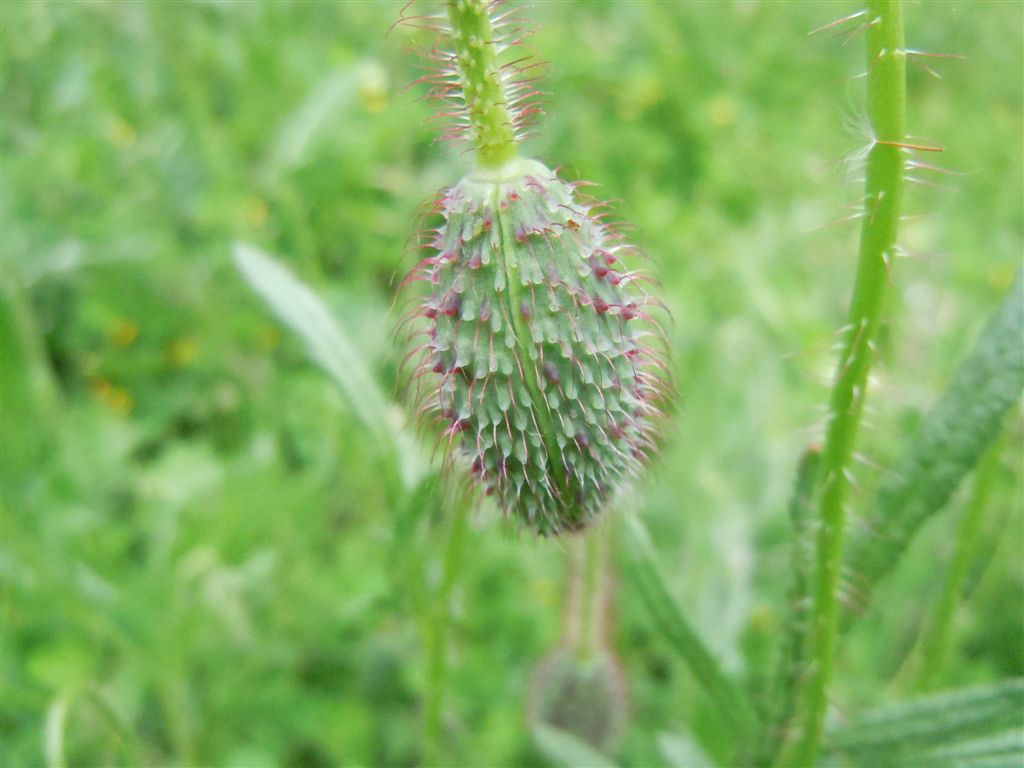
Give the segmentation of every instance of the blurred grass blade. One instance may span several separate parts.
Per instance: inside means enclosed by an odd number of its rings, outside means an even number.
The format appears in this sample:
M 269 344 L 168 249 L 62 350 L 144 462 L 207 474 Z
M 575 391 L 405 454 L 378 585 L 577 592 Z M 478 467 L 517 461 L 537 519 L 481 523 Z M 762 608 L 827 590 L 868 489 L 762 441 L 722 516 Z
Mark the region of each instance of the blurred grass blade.
M 924 764 L 941 768 L 1001 768 L 1024 765 L 1024 728 L 1018 726 L 999 734 L 965 741 L 948 747 L 929 750 L 920 754 L 921 760 L 915 759 L 915 766 Z
M 67 765 L 64 755 L 64 735 L 66 728 L 68 714 L 75 696 L 75 691 L 65 691 L 51 702 L 46 713 L 44 729 L 44 752 L 46 760 L 46 765 L 50 768 L 63 768 Z
M 318 82 L 295 110 L 289 115 L 278 131 L 265 165 L 272 173 L 291 170 L 301 165 L 315 139 L 329 123 L 330 116 L 343 105 L 356 89 L 355 78 L 351 72 L 333 71 Z
M 983 331 L 970 354 L 961 364 L 950 387 L 924 420 L 921 428 L 905 457 L 890 478 L 880 488 L 864 532 L 852 542 L 847 562 L 857 592 L 866 606 L 872 587 L 891 570 L 921 525 L 944 506 L 962 479 L 975 465 L 985 450 L 998 437 L 1005 414 L 1019 398 L 1024 387 L 1024 281 L 1020 272 L 1012 289 Z
M 535 743 L 538 749 L 552 764 L 561 768 L 615 768 L 615 763 L 581 739 L 563 730 L 540 723 L 532 725 L 531 732 Z
M 13 478 L 31 476 L 44 459 L 59 420 L 61 393 L 46 351 L 44 338 L 25 293 L 0 291 L 0 431 L 5 436 L 0 442 L 0 465 L 5 468 L 5 485 L 11 489 Z
M 827 751 L 843 755 L 855 765 L 927 766 L 1024 765 L 1024 678 L 997 684 L 937 694 L 879 708 L 863 715 L 852 723 L 834 730 L 827 739 Z
M 301 337 L 314 361 L 332 377 L 348 400 L 353 411 L 379 444 L 397 459 L 404 452 L 397 439 L 398 429 L 392 422 L 387 399 L 372 375 L 365 361 L 345 331 L 318 296 L 289 270 L 269 255 L 247 243 L 235 243 L 233 251 L 235 264 L 254 289 L 269 305 L 279 319 Z
M 648 534 L 641 521 L 634 515 L 627 515 L 625 524 L 629 554 L 627 566 L 627 573 L 662 634 L 687 664 L 695 678 L 715 704 L 724 720 L 734 728 L 737 745 L 750 736 L 758 722 L 750 701 L 725 674 L 692 627 L 671 595 L 658 568 Z
M 658 735 L 656 739 L 659 753 L 669 768 L 691 768 L 695 766 L 712 766 L 716 764 L 697 743 L 691 734 L 663 732 Z
M 92 686 L 82 688 L 74 687 L 61 692 L 50 704 L 46 713 L 43 738 L 43 750 L 48 768 L 65 768 L 68 764 L 65 752 L 65 735 L 67 731 L 72 711 L 86 703 L 91 704 L 102 718 L 118 751 L 125 756 L 129 765 L 140 765 L 139 752 L 135 734 L 132 729 L 102 691 Z

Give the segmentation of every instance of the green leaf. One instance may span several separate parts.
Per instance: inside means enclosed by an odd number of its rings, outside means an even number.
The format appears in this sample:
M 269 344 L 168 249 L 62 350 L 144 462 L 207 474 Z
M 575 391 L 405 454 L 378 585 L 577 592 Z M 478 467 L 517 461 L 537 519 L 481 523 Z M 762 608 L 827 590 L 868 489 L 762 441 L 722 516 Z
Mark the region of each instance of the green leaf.
M 724 674 L 717 661 L 706 647 L 671 595 L 658 568 L 648 534 L 641 521 L 633 514 L 626 517 L 627 542 L 629 554 L 626 572 L 662 634 L 686 663 L 697 681 L 715 704 L 721 715 L 735 730 L 739 741 L 752 733 L 758 722 L 751 702 L 736 685 Z
M 993 685 L 977 687 L 918 698 L 872 710 L 849 724 L 833 730 L 827 741 L 827 751 L 843 755 L 857 765 L 920 766 L 947 766 L 1021 765 L 1024 757 L 1024 679 L 1016 679 Z
M 891 570 L 917 531 L 929 517 L 941 510 L 961 481 L 999 434 L 1004 416 L 1021 395 L 1024 383 L 1024 283 L 1020 273 L 1011 291 L 988 323 L 968 357 L 961 363 L 951 385 L 934 408 L 925 416 L 921 429 L 893 474 L 880 488 L 865 529 L 851 544 L 847 565 L 857 592 L 867 601 L 873 586 Z
M 109 737 L 118 751 L 123 753 L 129 765 L 139 765 L 137 740 L 131 726 L 103 691 L 90 684 L 79 686 L 69 686 L 53 699 L 47 709 L 44 725 L 43 749 L 49 768 L 65 768 L 68 764 L 65 753 L 66 736 L 75 710 L 87 704 L 91 706 L 102 718 L 109 732 Z
M 1018 726 L 996 735 L 964 741 L 948 747 L 928 750 L 921 753 L 921 760 L 915 760 L 915 765 L 924 764 L 941 768 L 1001 768 L 1024 765 L 1024 729 Z
M 553 764 L 562 768 L 614 768 L 615 763 L 582 740 L 563 730 L 537 722 L 530 730 L 538 750 Z
M 312 359 L 333 378 L 349 402 L 350 407 L 381 447 L 392 456 L 405 475 L 404 486 L 410 488 L 422 474 L 426 464 L 421 453 L 402 432 L 388 400 L 350 336 L 314 291 L 274 258 L 251 245 L 240 242 L 235 244 L 233 253 L 236 266 L 254 289 L 268 304 L 276 316 L 303 340 Z

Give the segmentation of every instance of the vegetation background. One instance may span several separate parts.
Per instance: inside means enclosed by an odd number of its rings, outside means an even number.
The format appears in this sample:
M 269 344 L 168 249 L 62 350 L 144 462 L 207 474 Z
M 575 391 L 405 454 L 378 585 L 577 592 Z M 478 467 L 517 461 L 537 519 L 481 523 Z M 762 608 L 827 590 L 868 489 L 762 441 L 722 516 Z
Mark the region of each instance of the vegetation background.
M 422 760 L 421 714 L 427 681 L 415 582 L 435 580 L 443 515 L 420 513 L 400 524 L 379 455 L 352 410 L 244 283 L 230 261 L 231 242 L 246 240 L 282 257 L 326 299 L 390 397 L 399 356 L 388 334 L 395 280 L 412 264 L 403 251 L 421 202 L 464 172 L 458 148 L 435 144 L 427 105 L 404 87 L 419 75 L 402 27 L 385 36 L 401 5 L 382 2 L 10 2 L 0 5 L 2 60 L 2 479 L 0 739 L 4 766 L 52 762 L 58 741 L 71 765 L 412 765 Z M 548 116 L 526 152 L 600 185 L 655 263 L 674 321 L 668 328 L 680 396 L 669 443 L 636 500 L 676 596 L 726 666 L 756 683 L 776 649 L 788 566 L 786 506 L 799 453 L 815 438 L 855 262 L 857 225 L 843 222 L 862 193 L 852 156 L 864 146 L 860 39 L 810 31 L 858 8 L 848 2 L 536 2 L 534 45 L 547 62 Z M 1024 4 L 1017 2 L 909 3 L 906 40 L 914 49 L 964 55 L 909 68 L 911 133 L 946 150 L 935 162 L 964 174 L 928 178 L 952 190 L 911 186 L 883 345 L 857 479 L 866 499 L 1009 285 L 1024 251 Z M 838 718 L 914 690 L 914 647 L 938 600 L 958 518 L 971 503 L 985 503 L 983 522 L 941 687 L 1024 675 L 1022 417 L 1017 408 L 981 485 L 969 482 L 920 536 L 844 646 L 834 696 Z M 452 765 L 542 765 L 545 761 L 523 725 L 531 671 L 559 642 L 565 563 L 563 544 L 508 535 L 487 505 L 474 512 L 453 596 L 444 753 Z M 618 591 L 613 642 L 629 680 L 631 724 L 618 757 L 626 765 L 692 765 L 697 743 L 714 752 L 716 723 L 696 686 L 625 584 Z M 408 545 L 424 557 L 425 570 L 406 568 Z

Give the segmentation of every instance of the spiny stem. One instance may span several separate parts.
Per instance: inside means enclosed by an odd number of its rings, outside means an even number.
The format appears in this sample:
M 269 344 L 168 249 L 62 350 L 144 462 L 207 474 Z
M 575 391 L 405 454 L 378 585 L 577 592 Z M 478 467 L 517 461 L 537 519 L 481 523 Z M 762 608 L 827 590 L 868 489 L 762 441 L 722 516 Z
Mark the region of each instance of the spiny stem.
M 845 504 L 849 486 L 847 476 L 863 407 L 868 374 L 874 359 L 874 344 L 880 321 L 898 226 L 903 185 L 905 122 L 905 61 L 901 0 L 872 0 L 867 3 L 867 89 L 868 113 L 873 131 L 873 143 L 868 154 L 864 222 L 862 228 L 858 268 L 849 311 L 847 329 L 830 400 L 829 423 L 817 478 L 820 520 L 817 541 L 817 570 L 813 587 L 814 604 L 810 642 L 810 666 L 801 686 L 802 728 L 797 741 L 780 756 L 783 766 L 808 766 L 816 763 L 821 743 L 834 664 L 840 605 L 838 597 L 845 525 Z
M 513 121 L 508 108 L 506 94 L 497 60 L 492 23 L 485 0 L 448 0 L 448 11 L 456 57 L 456 62 L 464 96 L 472 143 L 476 151 L 477 165 L 487 168 L 499 168 L 517 155 Z

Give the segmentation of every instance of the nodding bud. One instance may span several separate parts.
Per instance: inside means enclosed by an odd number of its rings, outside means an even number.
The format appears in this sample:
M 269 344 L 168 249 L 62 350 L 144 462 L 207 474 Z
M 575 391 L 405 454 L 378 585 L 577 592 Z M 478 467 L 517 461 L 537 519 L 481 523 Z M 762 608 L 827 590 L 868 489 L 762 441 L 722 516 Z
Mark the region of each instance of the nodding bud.
M 428 335 L 417 370 L 421 413 L 451 414 L 439 444 L 466 457 L 473 476 L 509 515 L 542 536 L 580 530 L 593 522 L 617 487 L 638 472 L 655 438 L 660 393 L 667 390 L 657 352 L 644 346 L 654 321 L 636 308 L 649 304 L 635 294 L 639 282 L 612 268 L 619 254 L 633 252 L 604 219 L 603 206 L 576 195 L 582 183 L 565 183 L 543 164 L 518 156 L 517 144 L 536 113 L 535 64 L 506 52 L 525 36 L 523 21 L 498 0 L 447 0 L 447 28 L 435 17 L 406 17 L 407 24 L 433 29 L 442 38 L 423 52 L 441 67 L 420 80 L 432 86 L 429 96 L 446 102 L 442 112 L 455 118 L 451 135 L 467 139 L 475 150 L 473 171 L 457 185 L 440 193 L 430 212 L 444 219 L 425 242 L 426 257 L 406 284 L 429 292 L 413 313 L 422 325 L 410 324 L 412 335 Z
M 442 445 L 465 456 L 472 475 L 509 515 L 541 535 L 580 530 L 593 522 L 619 484 L 639 472 L 655 434 L 662 366 L 655 351 L 645 346 L 651 320 L 637 308 L 648 303 L 635 293 L 638 280 L 616 286 L 599 274 L 609 249 L 620 243 L 619 235 L 590 213 L 593 207 L 577 198 L 576 190 L 539 162 L 517 158 L 497 171 L 476 170 L 440 198 L 438 240 L 426 247 L 447 257 L 427 261 L 432 280 L 415 283 L 430 290 L 421 306 L 439 308 L 439 312 L 421 312 L 430 340 L 424 352 L 432 362 L 449 361 L 435 376 L 420 377 L 421 394 L 433 402 L 426 410 L 459 415 L 448 420 Z

